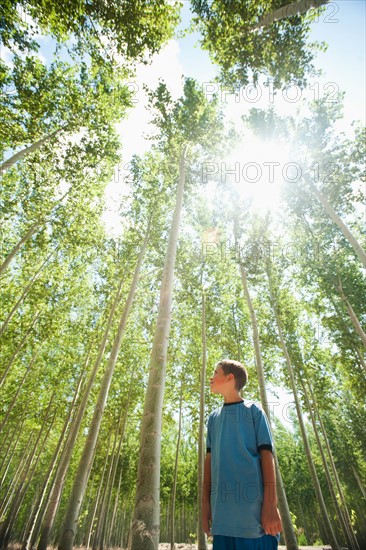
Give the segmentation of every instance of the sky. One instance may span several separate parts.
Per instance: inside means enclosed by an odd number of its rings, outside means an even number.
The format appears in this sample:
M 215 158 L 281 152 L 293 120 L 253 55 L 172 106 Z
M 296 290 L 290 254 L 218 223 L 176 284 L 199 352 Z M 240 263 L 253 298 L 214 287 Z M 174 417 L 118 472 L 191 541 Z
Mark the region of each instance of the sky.
M 147 100 L 143 84 L 155 89 L 160 78 L 165 81 L 173 97 L 177 98 L 182 94 L 183 84 L 182 75 L 196 78 L 209 97 L 214 90 L 218 93 L 228 120 L 241 125 L 241 116 L 254 107 L 266 109 L 273 106 L 280 115 L 295 114 L 304 99 L 322 98 L 326 92 L 332 92 L 331 100 L 338 102 L 338 92 L 345 91 L 344 118 L 336 123 L 338 130 L 352 136 L 352 121 L 359 120 L 365 123 L 366 117 L 365 51 L 366 3 L 362 0 L 336 0 L 329 3 L 317 21 L 313 22 L 310 40 L 328 43 L 328 50 L 317 54 L 315 65 L 324 74 L 314 79 L 306 92 L 290 85 L 285 91 L 273 94 L 271 88 L 265 87 L 261 81 L 256 89 L 251 85 L 241 88 L 238 95 L 229 94 L 213 81 L 219 69 L 211 63 L 208 52 L 201 49 L 197 32 L 173 39 L 153 58 L 150 65 L 137 65 L 136 76 L 128 83 L 133 95 L 134 106 L 129 112 L 129 117 L 117 125 L 122 144 L 122 162 L 116 167 L 114 176 L 106 191 L 108 199 L 108 210 L 104 217 L 108 231 L 113 234 L 121 231 L 118 213 L 119 202 L 127 190 L 124 186 L 129 172 L 129 162 L 133 154 L 140 154 L 149 149 L 151 142 L 144 138 L 152 131 L 149 127 L 149 114 L 146 108 Z M 270 143 L 266 145 L 252 138 L 240 144 L 222 167 L 220 158 L 217 162 L 222 178 L 226 178 L 226 172 L 238 170 L 241 176 L 232 176 L 233 181 L 238 179 L 238 189 L 244 194 L 253 195 L 254 207 L 263 212 L 268 208 L 275 210 L 279 204 L 280 188 L 269 181 L 270 171 L 268 163 L 279 161 L 281 166 L 287 166 L 285 144 Z M 54 46 L 52 38 L 39 36 L 40 47 L 39 56 L 46 62 L 51 62 Z M 190 1 L 184 0 L 181 13 L 182 19 L 178 31 L 187 29 L 191 20 Z M 2 47 L 1 56 L 8 62 L 12 59 L 6 49 Z
M 304 93 L 292 86 L 285 94 L 278 93 L 275 98 L 262 84 L 256 93 L 251 86 L 242 89 L 238 100 L 214 84 L 213 80 L 219 69 L 211 63 L 208 52 L 201 49 L 198 43 L 199 37 L 197 33 L 173 40 L 157 55 L 150 66 L 139 66 L 136 77 L 131 83 L 131 88 L 134 92 L 135 108 L 130 114 L 128 121 L 121 124 L 121 136 L 129 139 L 124 145 L 126 159 L 130 158 L 131 154 L 141 152 L 150 146 L 141 139 L 148 119 L 148 113 L 143 114 L 145 103 L 142 88 L 143 83 L 153 86 L 157 84 L 159 78 L 164 78 L 173 95 L 178 96 L 182 90 L 181 75 L 189 76 L 197 79 L 209 95 L 214 90 L 218 92 L 229 116 L 236 118 L 251 107 L 256 106 L 265 108 L 272 105 L 282 113 L 293 113 L 303 97 L 311 98 L 320 97 L 327 91 L 334 92 L 334 100 L 338 91 L 346 91 L 343 129 L 349 128 L 352 120 L 365 120 L 365 35 L 366 3 L 362 0 L 338 0 L 328 4 L 324 13 L 319 17 L 319 21 L 312 24 L 311 40 L 328 42 L 327 53 L 319 52 L 315 61 L 316 65 L 324 74 L 312 82 L 312 89 Z M 188 1 L 183 2 L 181 28 L 187 28 L 191 15 Z
M 321 76 L 312 79 L 308 90 L 302 91 L 295 86 L 290 86 L 284 91 L 273 94 L 271 88 L 265 87 L 262 80 L 256 90 L 251 84 L 241 89 L 238 95 L 229 94 L 213 81 L 219 70 L 210 60 L 208 52 L 201 49 L 199 43 L 199 35 L 195 33 L 173 39 L 154 57 L 151 65 L 139 65 L 135 76 L 128 85 L 133 93 L 134 107 L 127 118 L 117 126 L 121 136 L 123 160 L 116 169 L 115 175 L 107 190 L 109 201 L 109 210 L 105 217 L 108 229 L 112 233 L 120 231 L 117 213 L 120 196 L 126 192 L 123 182 L 129 172 L 129 162 L 133 154 L 140 154 L 149 149 L 151 143 L 143 138 L 150 133 L 146 96 L 143 90 L 143 83 L 154 89 L 160 79 L 164 79 L 173 97 L 178 98 L 182 93 L 182 75 L 196 78 L 209 97 L 214 91 L 218 93 L 227 118 L 238 126 L 242 115 L 247 113 L 253 107 L 266 109 L 273 106 L 280 115 L 295 114 L 304 100 L 322 98 L 327 93 L 331 93 L 330 101 L 338 102 L 338 92 L 345 91 L 344 116 L 336 125 L 339 132 L 344 132 L 349 136 L 353 135 L 352 120 L 366 121 L 365 50 L 366 3 L 362 0 L 337 0 L 328 4 L 324 11 L 312 25 L 310 41 L 325 41 L 328 45 L 327 52 L 318 52 L 315 61 L 316 68 L 322 71 Z M 224 179 L 229 171 L 236 171 L 240 176 L 232 175 L 233 181 L 237 179 L 239 191 L 252 197 L 254 207 L 263 212 L 270 208 L 274 210 L 280 206 L 280 187 L 269 181 L 270 171 L 268 163 L 279 162 L 280 168 L 289 166 L 285 144 L 272 143 L 265 145 L 252 137 L 246 142 L 242 142 L 223 166 L 218 158 L 217 167 Z M 192 16 L 189 1 L 183 1 L 182 18 L 179 30 L 187 29 Z

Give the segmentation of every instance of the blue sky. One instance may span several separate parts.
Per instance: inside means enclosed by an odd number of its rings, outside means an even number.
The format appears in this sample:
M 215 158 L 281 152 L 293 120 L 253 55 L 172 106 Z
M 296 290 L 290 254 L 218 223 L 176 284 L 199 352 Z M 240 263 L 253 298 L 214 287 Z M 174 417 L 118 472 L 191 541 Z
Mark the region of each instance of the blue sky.
M 320 86 L 334 82 L 342 90 L 346 92 L 345 105 L 345 113 L 348 121 L 355 119 L 365 121 L 365 86 L 365 51 L 366 3 L 362 0 L 337 0 L 327 5 L 324 12 L 320 15 L 319 21 L 312 24 L 311 41 L 325 41 L 328 45 L 327 53 L 319 52 L 315 60 L 316 67 L 322 70 L 324 75 L 317 79 Z M 178 58 L 184 70 L 184 74 L 191 76 L 202 82 L 209 81 L 213 79 L 218 70 L 211 62 L 208 52 L 201 50 L 197 43 L 199 37 L 197 33 L 178 40 L 180 50 Z M 188 26 L 191 15 L 188 2 L 183 2 L 181 27 Z
M 328 45 L 327 52 L 318 52 L 314 62 L 316 68 L 322 70 L 322 76 L 312 78 L 310 89 L 304 91 L 291 87 L 284 93 L 278 92 L 276 96 L 271 96 L 268 88 L 264 87 L 262 82 L 255 93 L 259 94 L 259 101 L 253 101 L 253 86 L 242 89 L 238 98 L 225 94 L 225 89 L 218 89 L 227 118 L 240 125 L 241 115 L 246 114 L 251 107 L 264 108 L 273 107 L 282 115 L 295 115 L 302 103 L 302 99 L 311 99 L 324 97 L 325 92 L 333 92 L 332 100 L 338 102 L 338 92 L 345 91 L 344 118 L 336 123 L 339 132 L 344 132 L 349 136 L 353 135 L 352 121 L 357 120 L 365 122 L 365 19 L 366 3 L 361 0 L 338 0 L 328 4 L 317 22 L 312 23 L 311 41 L 325 41 Z M 195 78 L 201 83 L 205 90 L 212 90 L 214 78 L 219 69 L 211 63 L 208 52 L 201 49 L 199 45 L 199 35 L 196 33 L 170 41 L 160 54 L 155 56 L 151 65 L 138 67 L 136 76 L 131 83 L 131 89 L 136 90 L 135 99 L 135 108 L 131 110 L 128 119 L 119 125 L 123 147 L 122 176 L 132 154 L 141 154 L 149 148 L 150 142 L 143 139 L 149 131 L 149 115 L 146 109 L 146 99 L 142 90 L 142 83 L 148 84 L 152 89 L 156 86 L 159 78 L 164 78 L 174 98 L 182 94 L 182 74 Z M 247 160 L 259 162 L 256 149 L 263 149 L 263 145 L 256 143 L 250 138 L 250 148 L 247 141 L 233 155 L 230 162 L 242 161 L 244 151 Z M 279 201 L 279 190 L 272 185 L 269 189 L 268 184 L 263 194 L 257 184 L 258 203 L 264 208 Z M 282 155 L 276 144 L 270 144 L 270 151 L 261 151 L 269 162 Z M 187 28 L 191 17 L 188 1 L 183 3 L 181 29 Z M 113 193 L 112 186 L 109 191 Z
M 366 116 L 365 111 L 365 49 L 366 3 L 362 0 L 337 0 L 329 3 L 317 21 L 312 24 L 311 40 L 328 42 L 328 50 L 317 54 L 314 65 L 323 72 L 321 77 L 314 78 L 309 89 L 302 92 L 294 88 L 289 88 L 285 95 L 280 92 L 274 97 L 270 95 L 269 90 L 260 83 L 259 91 L 260 99 L 253 102 L 253 88 L 241 89 L 240 99 L 225 94 L 225 90 L 219 89 L 221 93 L 222 105 L 229 119 L 238 122 L 251 107 L 267 108 L 272 105 L 281 114 L 296 114 L 303 98 L 312 99 L 316 96 L 322 97 L 326 89 L 335 92 L 334 97 L 337 102 L 337 91 L 345 91 L 344 118 L 338 124 L 338 129 L 352 135 L 352 120 L 359 120 L 365 123 Z M 150 65 L 138 65 L 135 77 L 131 79 L 130 86 L 134 93 L 134 107 L 130 110 L 128 119 L 117 125 L 121 135 L 123 162 L 116 169 L 117 173 L 107 190 L 111 203 L 115 202 L 115 211 L 117 215 L 120 192 L 123 192 L 123 172 L 128 170 L 128 162 L 133 154 L 141 154 L 149 148 L 151 143 L 143 138 L 149 131 L 149 114 L 146 109 L 146 96 L 143 90 L 143 83 L 152 88 L 156 87 L 160 78 L 165 80 L 174 98 L 182 94 L 182 75 L 196 78 L 207 91 L 214 88 L 212 82 L 219 69 L 211 63 L 208 52 L 201 50 L 199 43 L 199 35 L 195 33 L 181 38 L 177 37 L 169 42 L 158 55 L 154 56 Z M 54 43 L 49 37 L 42 37 L 41 42 L 40 56 L 49 63 L 52 59 Z M 191 17 L 189 1 L 183 1 L 181 29 L 187 28 Z M 246 153 L 251 155 L 254 161 L 256 150 L 246 148 Z M 113 224 L 117 217 L 109 214 L 105 217 Z M 6 61 L 11 59 L 4 48 L 1 53 Z M 281 154 L 272 147 L 272 154 Z M 237 154 L 242 158 L 242 150 Z M 274 197 L 268 199 L 274 201 Z
M 328 85 L 327 91 L 345 91 L 344 121 L 338 129 L 348 131 L 353 120 L 365 121 L 365 15 L 366 3 L 361 0 L 338 0 L 329 4 L 324 12 L 312 26 L 311 40 L 328 42 L 328 52 L 319 52 L 315 60 L 315 66 L 323 71 L 323 75 L 313 80 L 313 89 L 302 93 L 301 97 L 315 98 L 315 94 L 322 95 Z M 181 91 L 181 75 L 190 76 L 202 83 L 211 83 L 219 69 L 211 63 L 208 52 L 201 50 L 198 43 L 199 35 L 195 33 L 182 38 L 178 38 L 170 42 L 159 55 L 155 56 L 151 65 L 138 68 L 136 77 L 131 87 L 136 90 L 136 107 L 130 114 L 130 123 L 121 125 L 122 137 L 127 134 L 122 128 L 127 128 L 129 139 L 124 152 L 127 160 L 133 152 L 140 153 L 148 147 L 141 138 L 146 128 L 147 114 L 141 115 L 140 110 L 144 109 L 145 103 L 142 91 L 142 82 L 147 83 L 152 87 L 157 84 L 159 78 L 163 78 L 177 97 Z M 252 106 L 266 108 L 271 105 L 267 90 L 263 88 L 261 101 L 254 104 L 246 101 L 246 90 L 242 90 L 243 94 L 239 103 L 227 96 L 222 98 L 230 118 L 237 119 Z M 281 101 L 280 93 L 272 105 L 279 109 L 282 114 L 295 113 L 300 101 L 296 102 Z M 187 28 L 191 16 L 188 1 L 183 2 L 181 28 Z M 289 98 L 296 98 L 296 90 L 289 90 Z

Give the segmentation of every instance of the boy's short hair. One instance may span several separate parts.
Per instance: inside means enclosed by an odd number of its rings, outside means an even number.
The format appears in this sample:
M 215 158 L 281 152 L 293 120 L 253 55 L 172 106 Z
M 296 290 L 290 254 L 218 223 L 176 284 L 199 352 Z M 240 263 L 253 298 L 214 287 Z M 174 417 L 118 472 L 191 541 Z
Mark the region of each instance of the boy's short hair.
M 248 378 L 248 374 L 246 369 L 239 361 L 227 359 L 223 359 L 216 366 L 221 368 L 225 375 L 232 374 L 234 375 L 235 383 L 235 388 L 239 391 L 246 385 Z

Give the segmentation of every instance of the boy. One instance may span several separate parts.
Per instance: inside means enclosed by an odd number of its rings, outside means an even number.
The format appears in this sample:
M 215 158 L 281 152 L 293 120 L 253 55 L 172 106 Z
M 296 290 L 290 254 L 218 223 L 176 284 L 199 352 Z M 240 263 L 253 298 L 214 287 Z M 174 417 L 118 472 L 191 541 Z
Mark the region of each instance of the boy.
M 279 534 L 282 527 L 277 505 L 275 471 L 272 453 L 272 439 L 267 419 L 261 408 L 254 404 L 246 405 L 239 392 L 247 383 L 247 371 L 241 363 L 231 360 L 223 360 L 217 364 L 210 382 L 211 392 L 221 394 L 224 398 L 224 405 L 209 415 L 207 430 L 207 452 L 205 461 L 202 509 L 203 517 L 203 529 L 207 535 L 213 535 L 213 550 L 277 550 Z

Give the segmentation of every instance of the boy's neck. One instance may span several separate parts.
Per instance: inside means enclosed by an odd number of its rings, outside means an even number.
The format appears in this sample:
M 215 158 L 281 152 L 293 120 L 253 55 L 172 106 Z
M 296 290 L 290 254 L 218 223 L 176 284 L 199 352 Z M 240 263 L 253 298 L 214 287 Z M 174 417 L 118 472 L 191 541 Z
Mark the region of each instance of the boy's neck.
M 223 394 L 224 399 L 224 403 L 233 403 L 243 401 L 243 399 L 239 393 L 235 390 L 231 392 L 226 393 L 228 394 Z

